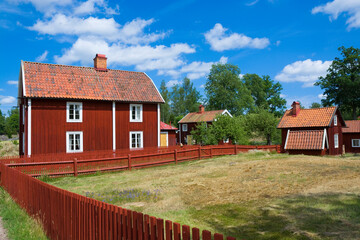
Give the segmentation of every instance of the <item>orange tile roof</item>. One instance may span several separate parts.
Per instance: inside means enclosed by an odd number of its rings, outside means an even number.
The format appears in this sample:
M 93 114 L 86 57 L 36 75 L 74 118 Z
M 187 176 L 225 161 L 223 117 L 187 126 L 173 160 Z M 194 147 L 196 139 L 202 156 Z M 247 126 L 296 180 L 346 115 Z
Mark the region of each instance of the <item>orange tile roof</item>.
M 287 138 L 287 140 L 285 149 L 288 150 L 321 150 L 323 144 L 324 130 L 300 130 L 298 131 L 289 131 Z
M 83 67 L 49 64 L 31 62 L 23 61 L 25 90 L 24 97 L 54 98 L 77 99 L 107 100 L 114 101 L 137 102 L 150 102 L 159 103 L 164 102 L 160 94 L 151 79 L 145 73 L 141 72 L 124 71 L 120 70 L 97 71 L 92 67 Z
M 350 121 L 345 121 L 347 127 L 342 128 L 342 132 L 345 133 L 360 133 L 360 120 L 348 120 Z
M 172 126 L 161 121 L 160 124 L 160 129 L 163 130 L 177 130 L 179 129 Z
M 197 112 L 188 113 L 184 118 L 179 121 L 179 123 L 187 123 L 206 122 L 212 122 L 215 118 L 217 115 L 221 114 L 226 110 L 215 110 L 213 111 L 205 111 L 201 113 Z
M 279 125 L 278 123 L 278 128 L 290 128 L 313 127 L 324 127 L 329 126 L 334 115 L 337 109 L 337 107 L 324 107 L 326 108 L 306 109 L 301 109 L 296 117 L 295 118 L 292 114 L 292 110 L 287 110 L 280 121 Z

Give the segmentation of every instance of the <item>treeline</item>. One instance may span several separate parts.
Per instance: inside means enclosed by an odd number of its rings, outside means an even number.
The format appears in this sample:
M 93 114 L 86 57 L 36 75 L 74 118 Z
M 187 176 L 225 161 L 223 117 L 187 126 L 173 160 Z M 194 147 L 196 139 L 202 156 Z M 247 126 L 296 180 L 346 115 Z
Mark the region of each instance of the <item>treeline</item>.
M 0 135 L 7 135 L 10 139 L 12 136 L 13 135 L 17 135 L 19 132 L 19 109 L 15 107 L 8 111 L 8 116 L 7 116 L 0 111 Z
M 266 140 L 267 144 L 274 142 L 279 142 L 280 137 L 280 133 L 276 130 L 276 126 L 286 107 L 286 100 L 280 96 L 282 89 L 281 84 L 274 81 L 267 75 L 261 77 L 256 74 L 246 74 L 241 77 L 239 67 L 235 65 L 218 63 L 213 65 L 207 78 L 205 86 L 204 97 L 199 93 L 188 78 L 184 78 L 181 84 L 175 85 L 169 91 L 164 81 L 161 82 L 160 92 L 166 103 L 161 105 L 161 120 L 167 123 L 171 122 L 173 125 L 177 126 L 178 121 L 190 112 L 196 112 L 201 102 L 205 107 L 206 111 L 227 109 L 233 116 L 233 118 L 224 116 L 219 118 L 211 127 L 207 127 L 205 123 L 199 126 L 198 131 L 193 133 L 195 141 L 200 144 L 214 144 L 229 137 L 233 142 L 244 144 L 249 143 L 249 139 L 258 137 Z

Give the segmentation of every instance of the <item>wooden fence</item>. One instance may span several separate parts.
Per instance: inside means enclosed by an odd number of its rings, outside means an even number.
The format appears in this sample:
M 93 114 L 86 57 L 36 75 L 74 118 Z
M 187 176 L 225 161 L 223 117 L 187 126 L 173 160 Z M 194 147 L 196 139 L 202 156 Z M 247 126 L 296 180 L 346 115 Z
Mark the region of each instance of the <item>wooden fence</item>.
M 160 153 L 137 155 L 133 157 L 129 155 L 115 159 L 98 159 L 67 162 L 68 161 L 45 163 L 6 164 L 0 163 L 0 184 L 12 197 L 16 202 L 32 216 L 39 219 L 43 226 L 47 236 L 51 239 L 91 239 L 154 240 L 201 240 L 224 240 L 223 235 L 205 230 L 201 231 L 197 228 L 192 228 L 186 225 L 182 225 L 134 211 L 129 210 L 67 191 L 50 185 L 21 172 L 27 167 L 49 166 L 48 171 L 55 164 L 72 164 L 72 171 L 68 172 L 73 175 L 95 171 L 91 169 L 80 170 L 81 166 L 97 164 L 108 161 L 124 161 L 124 169 L 130 169 L 140 167 L 144 167 L 181 161 L 221 155 L 236 154 L 242 151 L 247 151 L 257 147 L 230 146 L 210 146 L 208 147 L 179 150 L 175 149 L 170 151 Z M 279 150 L 279 146 L 265 146 L 256 148 L 261 149 Z M 119 169 L 123 166 L 118 165 L 109 170 Z M 234 240 L 234 237 L 227 237 L 226 240 Z M 107 168 L 101 168 L 100 171 L 107 171 Z

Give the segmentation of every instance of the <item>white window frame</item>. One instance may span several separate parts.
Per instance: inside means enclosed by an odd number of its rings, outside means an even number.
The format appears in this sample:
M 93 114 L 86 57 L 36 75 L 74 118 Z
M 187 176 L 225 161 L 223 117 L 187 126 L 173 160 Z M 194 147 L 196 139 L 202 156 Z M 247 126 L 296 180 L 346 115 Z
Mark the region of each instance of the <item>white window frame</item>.
M 83 105 L 82 102 L 67 102 L 66 109 L 66 116 L 67 122 L 82 122 L 83 109 Z M 74 119 L 70 119 L 70 105 L 79 105 L 79 119 Z M 75 118 L 75 116 L 73 117 Z
M 83 152 L 83 132 L 81 131 L 67 131 L 66 134 L 66 152 L 69 153 L 76 153 Z M 72 150 L 71 151 L 70 146 L 69 143 L 70 145 L 69 139 L 70 135 L 74 135 L 76 134 L 80 134 L 80 149 L 78 150 Z
M 337 126 L 338 120 L 337 122 L 338 118 L 337 120 L 337 115 L 335 115 L 334 118 L 334 126 Z
M 338 148 L 339 147 L 339 143 L 338 134 L 334 134 L 334 148 Z
M 360 139 L 351 139 L 352 145 L 352 147 L 360 147 Z M 354 140 L 355 140 L 359 141 L 359 145 L 357 146 L 354 145 Z
M 139 149 L 143 148 L 143 131 L 131 131 L 129 134 L 129 145 L 130 149 Z M 141 139 L 140 143 L 140 147 L 132 147 L 132 134 L 140 134 Z
M 130 104 L 130 122 L 142 122 L 143 120 L 143 105 L 141 104 Z M 136 107 L 140 107 L 140 118 L 137 118 L 136 116 L 138 115 L 135 113 L 135 119 L 132 118 L 132 109 L 133 107 L 138 108 Z
M 182 124 L 182 130 L 183 132 L 187 132 L 188 130 L 188 124 Z

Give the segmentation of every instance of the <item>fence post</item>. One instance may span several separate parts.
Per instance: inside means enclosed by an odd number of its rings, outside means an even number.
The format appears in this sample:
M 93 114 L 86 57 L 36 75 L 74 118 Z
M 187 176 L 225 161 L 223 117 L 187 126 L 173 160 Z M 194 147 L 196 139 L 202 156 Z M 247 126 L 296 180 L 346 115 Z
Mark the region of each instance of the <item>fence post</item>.
M 237 147 L 235 143 L 234 148 L 234 152 L 236 156 L 237 154 Z
M 201 146 L 200 145 L 198 150 L 199 152 L 199 161 L 201 158 Z
M 174 152 L 174 156 L 175 164 L 177 164 L 177 149 L 175 149 Z
M 131 172 L 131 154 L 128 154 L 128 168 Z
M 77 177 L 78 175 L 77 162 L 77 158 L 74 158 L 74 176 Z
M 213 158 L 212 147 L 211 145 L 210 148 L 210 158 Z

